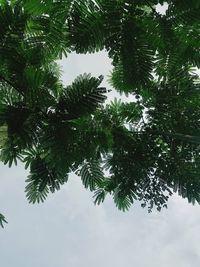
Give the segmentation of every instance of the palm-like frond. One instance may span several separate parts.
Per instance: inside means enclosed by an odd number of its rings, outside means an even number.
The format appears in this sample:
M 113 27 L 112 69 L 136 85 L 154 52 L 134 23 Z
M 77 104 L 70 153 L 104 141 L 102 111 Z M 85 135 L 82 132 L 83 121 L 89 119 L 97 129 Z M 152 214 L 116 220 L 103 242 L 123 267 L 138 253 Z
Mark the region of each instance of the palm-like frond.
M 94 204 L 100 205 L 100 204 L 104 202 L 105 199 L 108 192 L 103 188 L 100 188 L 96 190 L 93 197 L 94 199 Z
M 136 198 L 136 197 L 134 192 L 130 190 L 130 193 L 128 194 L 127 195 L 121 187 L 120 189 L 120 185 L 114 190 L 113 197 L 114 201 L 118 209 L 124 211 L 128 210 L 131 206 Z
M 180 6 L 180 2 L 175 0 L 170 3 L 166 12 L 166 16 L 167 15 L 169 20 L 170 20 L 177 25 L 181 25 L 179 24 L 186 25 L 194 25 L 195 23 L 199 24 L 199 17 L 200 5 L 198 1 L 194 1 L 194 0 L 189 3 L 187 1 L 183 0 Z
M 73 49 L 78 53 L 96 52 L 103 49 L 104 43 L 105 29 L 103 24 L 101 11 L 99 6 L 92 1 L 84 1 L 74 1 L 72 7 L 70 14 L 70 17 L 68 21 L 69 27 L 69 35 L 70 43 Z
M 28 184 L 25 190 L 27 198 L 31 203 L 40 202 L 45 200 L 49 192 L 49 191 L 54 192 L 56 191 L 54 190 L 59 190 L 61 185 L 63 185 L 68 179 L 68 175 L 60 172 L 60 171 L 54 168 L 51 168 L 45 161 L 45 160 L 38 156 L 31 161 L 30 168 L 30 175 L 29 175 L 27 180 L 26 181 Z
M 117 52 L 119 60 L 115 64 L 116 66 L 113 71 L 112 82 L 113 86 L 120 91 L 131 92 L 140 87 L 148 84 L 148 81 L 152 79 L 153 61 L 153 52 L 145 41 L 141 35 L 141 28 L 137 27 L 137 22 L 135 22 L 131 19 L 128 18 L 124 23 L 122 27 L 121 38 L 121 46 Z M 110 49 L 112 50 L 112 46 Z
M 4 223 L 8 223 L 7 222 L 4 216 L 4 215 L 0 214 L 0 225 L 3 229 L 4 226 Z
M 189 201 L 188 202 L 193 204 L 194 205 L 196 203 L 200 204 L 200 185 L 198 179 L 195 178 L 199 175 L 198 170 L 193 170 L 191 174 L 190 172 L 190 168 L 188 165 L 187 173 L 182 173 L 177 176 L 179 177 L 175 177 L 174 181 L 170 184 L 169 185 L 172 189 L 175 192 L 183 198 L 185 198 Z
M 53 59 L 58 58 L 62 58 L 62 53 L 66 56 L 69 51 L 70 51 L 69 47 L 68 34 L 66 25 L 58 19 L 53 17 L 44 16 L 40 16 L 33 19 L 29 21 L 27 28 L 26 39 L 27 45 L 31 47 L 31 48 L 38 47 L 42 48 L 45 53 L 47 57 L 51 57 Z
M 104 178 L 104 175 L 101 167 L 99 162 L 97 160 L 93 159 L 91 161 L 87 162 L 85 162 L 81 168 L 78 172 L 78 173 L 81 177 L 83 184 L 85 187 L 90 189 L 90 191 L 94 191 L 101 183 Z
M 72 4 L 71 1 L 65 0 L 58 0 L 54 1 L 50 0 L 46 1 L 36 0 L 33 1 L 27 0 L 23 1 L 24 9 L 31 17 L 27 24 L 26 33 L 26 38 L 27 44 L 31 47 L 36 47 L 42 49 L 48 58 L 54 59 L 57 57 L 61 58 L 63 55 L 67 56 L 67 54 L 70 50 L 69 47 L 68 28 L 66 23 L 65 23 L 69 16 L 69 12 Z
M 48 69 L 36 69 L 31 66 L 32 67 L 25 68 L 23 75 L 24 81 L 25 92 L 24 97 L 27 105 L 32 108 L 37 107 L 44 108 L 44 107 L 48 108 L 50 106 L 55 105 L 56 101 L 54 96 L 58 94 L 59 88 L 59 82 L 58 77 L 56 77 L 53 73 L 49 72 L 48 73 Z
M 199 170 L 198 166 L 199 162 L 198 155 L 198 149 L 196 145 L 192 145 L 187 143 L 181 143 L 174 140 L 173 145 L 169 151 L 168 155 L 163 156 L 163 158 L 160 158 L 158 167 L 159 167 L 156 171 L 156 175 L 160 175 L 161 179 L 165 179 L 168 190 L 178 193 L 182 197 L 187 199 L 189 203 L 195 204 L 196 202 L 199 203 L 200 199 L 200 186 L 198 176 L 199 178 Z M 162 167 L 162 172 L 161 170 Z
M 104 102 L 106 98 L 105 94 L 107 89 L 103 87 L 99 87 L 103 77 L 101 76 L 98 78 L 91 77 L 89 74 L 84 74 L 76 78 L 72 85 L 67 87 L 63 92 L 59 100 L 58 106 L 58 110 L 62 112 L 66 112 L 68 119 L 72 119 L 81 117 L 82 116 L 87 114 L 91 114 L 94 111 Z

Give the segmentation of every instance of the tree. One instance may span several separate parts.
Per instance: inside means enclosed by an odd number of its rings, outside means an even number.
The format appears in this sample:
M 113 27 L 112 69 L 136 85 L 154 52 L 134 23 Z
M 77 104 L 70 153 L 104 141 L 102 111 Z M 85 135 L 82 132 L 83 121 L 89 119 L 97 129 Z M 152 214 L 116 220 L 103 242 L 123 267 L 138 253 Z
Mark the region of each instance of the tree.
M 200 137 L 199 128 L 200 102 L 199 77 L 192 70 L 200 66 L 199 47 L 199 13 L 200 5 L 199 1 L 175 0 L 161 1 L 151 0 L 147 1 L 119 0 L 88 0 L 84 1 L 52 0 L 44 1 L 38 0 L 14 1 L 0 1 L 0 63 L 0 131 L 1 161 L 11 166 L 20 159 L 30 171 L 25 192 L 30 203 L 43 201 L 49 193 L 59 189 L 67 181 L 69 172 L 74 172 L 81 177 L 83 185 L 94 193 L 94 201 L 97 205 L 104 201 L 107 194 L 111 194 L 118 208 L 124 210 L 128 209 L 135 200 L 141 201 L 142 207 L 147 206 L 150 212 L 155 205 L 159 211 L 165 205 L 173 191 L 193 203 L 200 202 L 200 185 L 199 174 L 200 170 L 199 153 Z M 107 89 L 100 86 L 103 77 L 94 78 L 87 74 L 77 77 L 73 83 L 66 87 L 62 84 L 57 59 L 73 51 L 77 53 L 92 53 L 106 49 L 114 67 L 110 82 L 118 92 L 135 95 L 135 101 L 131 103 L 124 103 L 117 99 L 108 105 L 104 105 Z M 166 14 L 160 14 L 155 5 L 168 3 Z M 0 223 L 6 222 L 4 216 L 0 215 Z M 109 170 L 109 175 L 105 177 L 104 170 Z

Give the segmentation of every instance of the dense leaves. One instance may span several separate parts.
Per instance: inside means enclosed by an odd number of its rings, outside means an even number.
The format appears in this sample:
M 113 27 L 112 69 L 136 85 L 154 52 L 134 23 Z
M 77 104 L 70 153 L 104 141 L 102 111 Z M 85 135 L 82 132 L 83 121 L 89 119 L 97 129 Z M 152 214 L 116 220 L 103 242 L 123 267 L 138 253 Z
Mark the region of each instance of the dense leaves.
M 0 1 L 0 119 L 0 137 L 1 161 L 11 166 L 20 159 L 30 171 L 25 192 L 30 203 L 44 201 L 49 193 L 58 190 L 68 179 L 68 174 L 72 172 L 79 176 L 85 188 L 93 192 L 95 205 L 102 203 L 108 194 L 112 196 L 117 207 L 125 212 L 136 201 L 141 201 L 141 205 L 151 211 L 154 206 L 160 211 L 162 207 L 166 207 L 168 198 L 175 192 L 192 203 L 200 202 L 200 157 L 200 97 L 199 78 L 196 72 L 200 65 L 199 49 L 200 19 L 199 21 L 200 6 L 199 1 L 117 0 L 90 0 L 82 1 L 56 0 L 6 1 Z M 68 86 L 63 85 L 57 60 L 73 51 L 77 53 L 92 53 L 105 49 L 113 63 L 113 71 L 110 77 L 110 82 L 114 89 L 129 96 L 131 94 L 135 100 L 127 104 L 117 99 L 106 105 L 104 103 L 107 91 L 101 84 L 103 77 L 94 78 L 89 74 L 80 75 Z M 157 4 L 165 5 L 165 11 L 161 13 Z M 4 216 L 0 215 L 1 227 L 6 221 Z

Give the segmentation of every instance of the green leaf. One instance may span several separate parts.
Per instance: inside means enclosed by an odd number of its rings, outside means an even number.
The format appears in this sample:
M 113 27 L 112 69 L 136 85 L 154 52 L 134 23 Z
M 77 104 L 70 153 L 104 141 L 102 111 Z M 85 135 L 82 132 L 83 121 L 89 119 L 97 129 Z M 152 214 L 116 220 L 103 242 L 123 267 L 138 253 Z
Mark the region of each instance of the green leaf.
M 4 215 L 0 214 L 0 225 L 3 229 L 4 227 L 4 223 L 8 223 L 5 218 Z
M 74 119 L 94 112 L 104 102 L 106 98 L 105 94 L 107 89 L 99 86 L 103 78 L 101 75 L 99 78 L 90 77 L 92 76 L 89 74 L 85 74 L 77 77 L 73 83 L 64 90 L 59 100 L 58 106 L 58 110 L 61 112 L 66 113 L 66 118 L 70 119 Z
M 91 161 L 84 163 L 79 172 L 84 186 L 86 187 L 84 188 L 88 188 L 91 190 L 89 191 L 94 191 L 99 184 L 101 183 L 104 178 L 103 172 L 99 163 L 97 160 L 91 160 Z

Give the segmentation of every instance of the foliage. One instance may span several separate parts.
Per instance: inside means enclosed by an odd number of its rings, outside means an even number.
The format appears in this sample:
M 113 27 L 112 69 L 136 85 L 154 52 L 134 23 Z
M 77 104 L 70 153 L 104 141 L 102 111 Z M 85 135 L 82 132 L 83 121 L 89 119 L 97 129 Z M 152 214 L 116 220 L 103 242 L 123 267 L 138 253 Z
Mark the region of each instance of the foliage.
M 4 227 L 4 223 L 8 223 L 7 222 L 5 218 L 1 213 L 0 216 L 0 223 L 1 227 Z
M 125 212 L 135 200 L 141 201 L 141 205 L 151 211 L 154 206 L 160 211 L 162 207 L 166 207 L 168 198 L 175 192 L 192 203 L 200 202 L 199 158 L 200 138 L 200 99 L 199 76 L 192 71 L 200 67 L 199 46 L 199 12 L 200 6 L 199 1 L 153 0 L 109 0 L 77 0 L 73 1 L 65 0 L 24 0 L 0 1 L 0 63 L 0 137 L 1 161 L 11 166 L 20 159 L 30 171 L 25 192 L 30 203 L 44 201 L 49 192 L 54 192 L 67 182 L 69 173 L 74 172 L 79 175 L 85 188 L 93 192 L 95 204 L 99 204 L 105 200 L 106 195 L 111 195 L 117 207 Z M 135 96 L 135 101 L 124 103 L 118 99 L 106 105 L 104 103 L 107 91 L 101 84 L 103 77 L 94 78 L 89 74 L 79 75 L 70 86 L 63 85 L 57 60 L 71 52 L 82 53 L 93 53 L 105 49 L 114 64 L 110 82 L 116 91 Z M 159 14 L 156 4 L 167 4 L 166 14 Z M 0 225 L 7 221 L 0 214 Z M 108 172 L 107 178 L 104 171 Z

